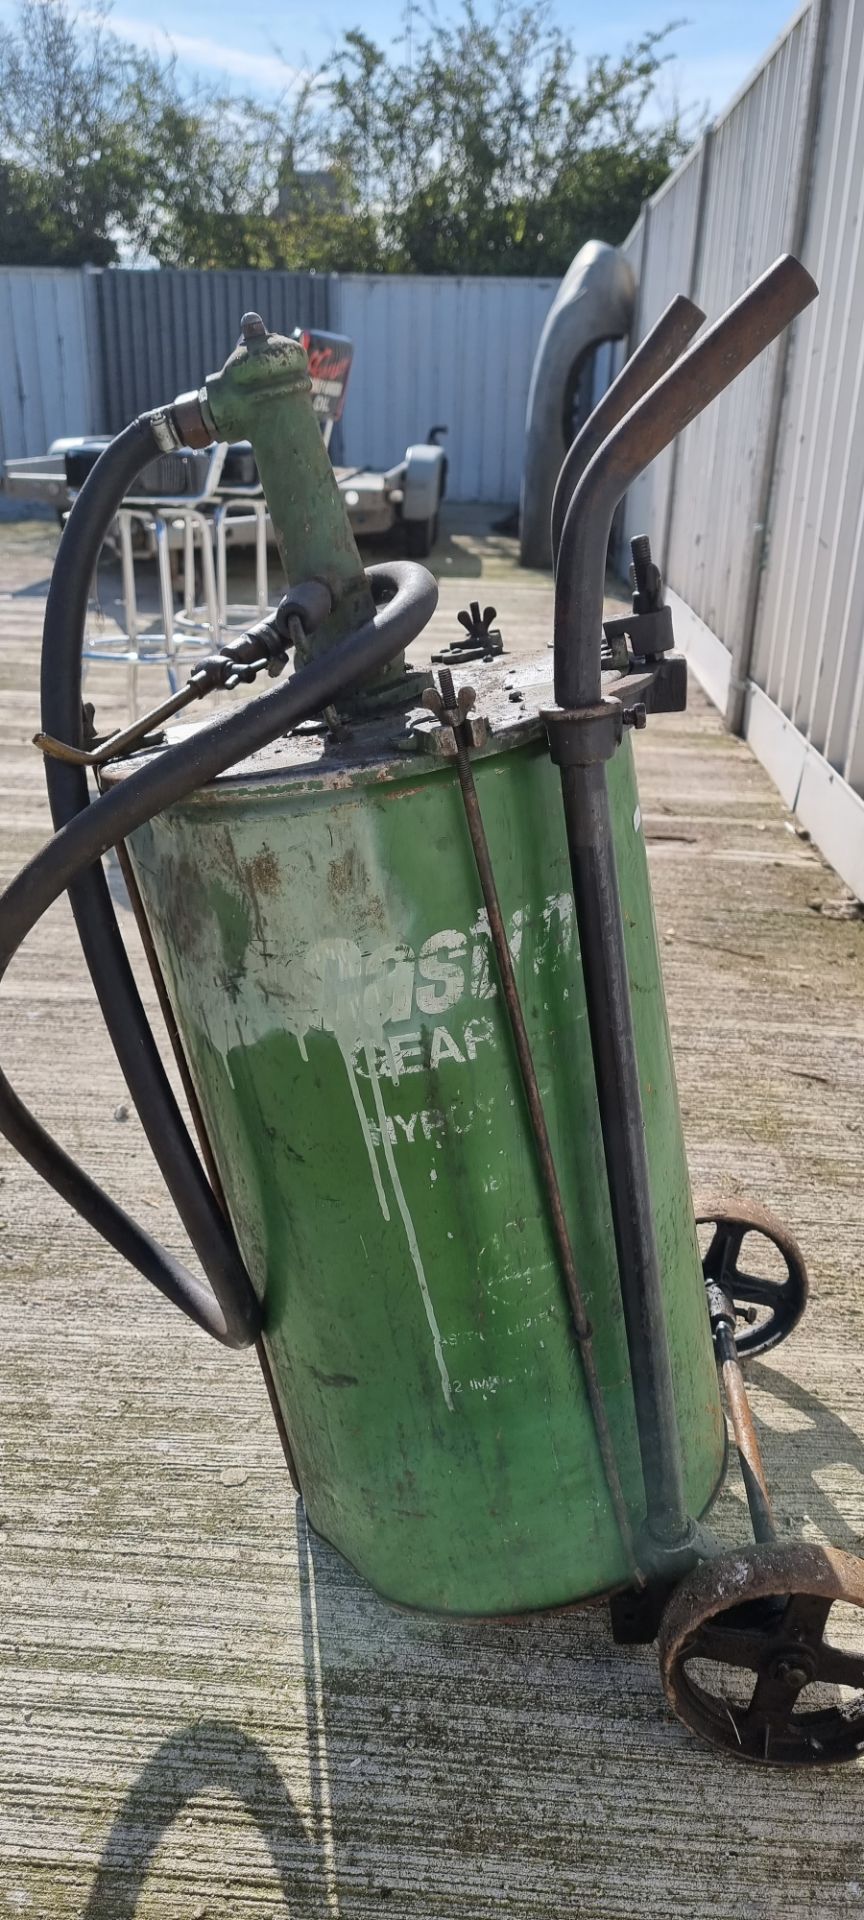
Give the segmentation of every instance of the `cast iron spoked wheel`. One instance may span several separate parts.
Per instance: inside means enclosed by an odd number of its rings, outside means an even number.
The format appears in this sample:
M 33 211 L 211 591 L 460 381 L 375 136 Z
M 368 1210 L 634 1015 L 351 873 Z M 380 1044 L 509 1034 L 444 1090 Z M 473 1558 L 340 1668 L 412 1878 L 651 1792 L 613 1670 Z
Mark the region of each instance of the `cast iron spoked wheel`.
M 691 1730 L 740 1759 L 771 1765 L 806 1766 L 834 1764 L 854 1759 L 864 1748 L 864 1610 L 864 1562 L 845 1553 L 802 1543 L 751 1546 L 698 1566 L 672 1594 L 663 1616 L 658 1639 L 661 1676 L 672 1709 Z M 836 1622 L 834 1642 L 825 1637 Z
M 724 1199 L 713 1203 L 702 1199 L 696 1202 L 696 1226 L 713 1226 L 714 1231 L 702 1262 L 705 1279 L 719 1285 L 740 1310 L 740 1317 L 752 1323 L 735 1337 L 739 1356 L 746 1358 L 765 1353 L 785 1339 L 801 1318 L 808 1298 L 808 1279 L 803 1257 L 794 1236 L 769 1212 L 754 1203 Z M 747 1269 L 761 1264 L 756 1244 L 759 1239 L 775 1250 L 765 1274 L 745 1270 L 740 1263 L 745 1235 L 750 1237 L 745 1252 Z M 785 1268 L 784 1276 L 771 1273 L 770 1266 L 778 1267 L 777 1255 Z

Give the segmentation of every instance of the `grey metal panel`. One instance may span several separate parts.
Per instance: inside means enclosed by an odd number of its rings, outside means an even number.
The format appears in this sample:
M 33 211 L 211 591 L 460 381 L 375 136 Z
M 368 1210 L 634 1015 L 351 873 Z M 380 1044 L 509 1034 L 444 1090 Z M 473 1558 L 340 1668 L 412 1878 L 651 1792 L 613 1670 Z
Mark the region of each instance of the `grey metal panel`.
M 241 314 L 250 308 L 261 312 L 272 330 L 289 332 L 298 325 L 329 326 L 328 277 L 314 274 L 236 270 L 212 271 L 110 269 L 98 276 L 98 301 L 108 429 L 115 432 L 138 412 L 200 385 L 205 375 L 221 365 L 236 342 Z
M 50 441 L 63 435 L 93 430 L 100 409 L 92 388 L 88 328 L 87 274 L 76 270 L 2 268 L 0 278 L 0 459 L 45 453 Z
M 631 351 L 644 337 L 676 294 L 690 291 L 704 145 L 701 141 L 645 208 L 641 217 L 644 230 L 631 236 L 634 269 L 639 275 L 636 329 L 630 343 Z M 622 517 L 622 531 L 625 550 L 632 536 L 648 533 L 660 559 L 667 520 L 672 459 L 671 448 L 650 466 L 628 493 Z
M 808 15 L 799 15 L 771 58 L 713 131 L 698 275 L 693 295 L 712 320 L 784 249 L 796 202 L 800 138 L 808 75 Z M 680 439 L 667 561 L 668 581 L 727 647 L 732 645 L 743 622 L 761 476 L 761 460 L 770 413 L 779 344 L 760 358 Z
M 346 464 L 386 467 L 399 461 L 409 443 L 424 438 L 433 424 L 447 425 L 448 493 L 453 499 L 512 502 L 518 497 L 524 442 L 525 410 L 533 360 L 545 316 L 557 290 L 557 281 L 508 278 L 344 276 L 333 283 L 333 325 L 353 338 L 355 354 L 342 428 L 342 458 Z
M 108 270 L 93 274 L 11 269 L 0 272 L 0 325 L 7 345 L 0 369 L 0 437 L 9 454 L 39 453 L 60 432 L 117 431 L 138 412 L 194 386 L 223 361 L 236 340 L 240 316 L 248 306 L 262 311 L 270 327 L 288 332 L 298 323 L 345 330 L 355 341 L 355 362 L 340 445 L 345 463 L 391 466 L 436 423 L 447 424 L 451 497 L 509 501 L 518 497 L 524 439 L 525 406 L 536 344 L 558 284 L 554 280 L 345 277 L 287 273 Z
M 864 431 L 864 10 L 858 0 L 816 0 L 802 7 L 763 65 L 713 128 L 692 292 L 712 318 L 749 283 L 794 237 L 822 293 L 797 323 L 786 353 L 777 345 L 682 436 L 675 467 L 667 571 L 669 583 L 728 648 L 747 633 L 755 601 L 751 678 L 835 772 L 838 819 L 847 785 L 864 796 Z M 685 164 L 648 206 L 627 244 L 640 259 L 641 291 L 636 339 L 684 279 L 681 270 L 689 230 Z M 627 531 L 655 518 L 662 475 L 632 491 L 627 503 Z M 756 599 L 753 566 L 763 566 Z
M 610 342 L 623 339 L 631 328 L 637 288 L 632 268 L 619 250 L 603 242 L 589 241 L 580 249 L 569 266 L 546 317 L 534 359 L 526 409 L 525 448 L 520 495 L 520 555 L 523 565 L 543 568 L 552 566 L 552 511 L 555 488 L 577 419 L 581 419 L 594 389 L 597 359 L 601 351 L 608 367 Z
M 864 795 L 864 599 L 860 586 L 864 556 L 864 241 L 864 9 L 853 0 L 834 0 L 829 17 L 822 105 L 812 181 L 804 259 L 822 289 L 820 298 L 801 319 L 789 367 L 770 514 L 770 539 L 758 611 L 753 677 L 802 734 L 859 793 Z

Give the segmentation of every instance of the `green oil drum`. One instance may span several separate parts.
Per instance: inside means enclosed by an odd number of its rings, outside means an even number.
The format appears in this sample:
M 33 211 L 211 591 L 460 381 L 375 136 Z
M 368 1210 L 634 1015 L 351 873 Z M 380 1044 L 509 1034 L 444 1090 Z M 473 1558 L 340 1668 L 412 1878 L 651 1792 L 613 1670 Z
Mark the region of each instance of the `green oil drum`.
M 137 830 L 128 849 L 239 1244 L 265 1308 L 265 1344 L 311 1523 L 386 1597 L 405 1605 L 466 1615 L 508 1614 L 578 1601 L 627 1583 L 629 1567 L 612 1513 L 549 1227 L 455 769 L 424 733 L 386 715 L 337 739 L 312 732 L 294 736 Z M 478 688 L 493 731 L 475 762 L 476 781 L 577 1260 L 594 1329 L 595 1352 L 627 1500 L 638 1526 L 645 1504 L 559 784 L 535 711 L 550 694 L 538 686 L 515 714 L 503 672 L 483 667 Z M 690 1513 L 705 1512 L 723 1475 L 724 1433 L 679 1113 L 632 753 L 628 736 L 608 769 L 657 1232 Z

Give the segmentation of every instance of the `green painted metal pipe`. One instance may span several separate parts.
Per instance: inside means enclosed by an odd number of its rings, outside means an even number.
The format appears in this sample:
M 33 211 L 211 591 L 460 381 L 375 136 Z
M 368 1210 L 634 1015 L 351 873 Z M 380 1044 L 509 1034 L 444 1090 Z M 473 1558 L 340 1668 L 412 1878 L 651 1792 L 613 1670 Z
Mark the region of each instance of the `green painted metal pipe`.
M 361 561 L 320 428 L 308 398 L 311 389 L 306 352 L 298 341 L 268 332 L 258 314 L 243 317 L 240 341 L 220 372 L 209 375 L 201 398 L 206 427 L 220 440 L 251 440 L 279 552 L 289 585 L 315 578 L 325 581 L 334 596 L 334 611 L 326 623 L 297 647 L 300 661 L 331 645 L 373 616 L 374 606 Z

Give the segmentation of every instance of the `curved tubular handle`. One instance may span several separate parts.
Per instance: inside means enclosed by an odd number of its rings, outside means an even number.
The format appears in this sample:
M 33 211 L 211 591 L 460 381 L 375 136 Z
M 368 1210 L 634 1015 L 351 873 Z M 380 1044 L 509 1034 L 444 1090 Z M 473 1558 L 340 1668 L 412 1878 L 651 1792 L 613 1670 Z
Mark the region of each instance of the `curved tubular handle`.
M 556 571 L 562 528 L 572 496 L 586 468 L 606 437 L 633 406 L 677 359 L 706 319 L 704 312 L 686 296 L 678 294 L 670 303 L 625 363 L 616 378 L 602 396 L 570 446 L 561 468 L 553 497 L 551 522 L 553 567 Z
M 816 284 L 796 257 L 783 254 L 657 382 L 607 437 L 582 476 L 567 510 L 560 543 L 556 587 L 554 637 L 555 698 L 560 707 L 571 710 L 598 703 L 601 697 L 601 640 L 606 556 L 613 514 L 622 495 L 653 459 L 782 332 L 819 293 Z

